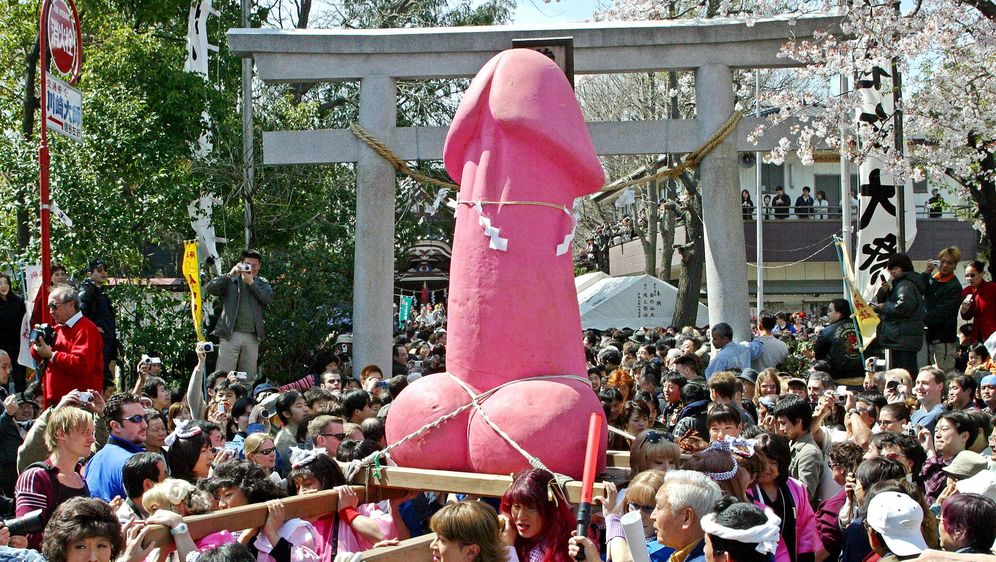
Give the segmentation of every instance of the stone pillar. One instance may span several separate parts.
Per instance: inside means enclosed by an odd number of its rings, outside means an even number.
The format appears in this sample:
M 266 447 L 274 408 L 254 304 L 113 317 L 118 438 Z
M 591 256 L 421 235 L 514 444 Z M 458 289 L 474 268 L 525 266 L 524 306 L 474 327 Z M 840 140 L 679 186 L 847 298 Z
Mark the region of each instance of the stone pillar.
M 357 377 L 364 366 L 371 364 L 378 365 L 390 378 L 392 360 L 393 322 L 394 236 L 396 176 L 392 166 L 368 147 L 364 147 L 359 155 L 356 167 L 356 222 L 353 289 L 353 375 Z M 360 125 L 388 145 L 392 144 L 396 122 L 396 81 L 388 76 L 374 75 L 361 80 L 359 118 Z
M 745 261 L 746 256 L 742 213 L 740 206 L 740 185 L 735 134 L 731 134 L 704 158 L 700 166 L 702 209 L 705 239 L 705 262 L 710 326 L 724 321 L 733 328 L 735 341 L 751 340 L 750 326 L 749 297 Z M 698 68 L 695 78 L 697 118 L 699 128 L 700 142 L 704 142 L 714 134 L 730 116 L 735 106 L 731 69 L 726 65 L 710 64 Z

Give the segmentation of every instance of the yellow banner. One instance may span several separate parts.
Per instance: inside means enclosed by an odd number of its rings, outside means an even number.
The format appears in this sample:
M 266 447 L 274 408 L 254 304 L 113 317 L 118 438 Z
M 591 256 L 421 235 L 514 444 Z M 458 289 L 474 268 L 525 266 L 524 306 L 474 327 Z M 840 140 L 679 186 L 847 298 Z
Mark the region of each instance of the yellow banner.
M 853 312 L 861 337 L 861 349 L 864 350 L 875 338 L 880 320 L 877 314 L 866 301 L 857 286 L 852 264 L 847 247 L 839 240 L 838 244 L 843 260 L 843 266 L 846 284 L 849 291 Z
M 191 292 L 191 309 L 194 326 L 198 341 L 205 341 L 202 331 L 202 291 L 200 281 L 198 254 L 198 243 L 189 241 L 185 243 L 184 258 L 182 264 L 182 272 Z

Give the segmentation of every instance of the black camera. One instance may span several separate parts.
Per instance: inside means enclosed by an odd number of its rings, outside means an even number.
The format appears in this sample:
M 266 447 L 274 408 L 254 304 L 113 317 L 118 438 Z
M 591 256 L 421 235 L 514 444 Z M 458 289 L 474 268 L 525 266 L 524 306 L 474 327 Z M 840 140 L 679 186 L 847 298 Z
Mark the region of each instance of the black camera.
M 18 518 L 7 520 L 2 522 L 2 526 L 6 527 L 9 531 L 11 536 L 24 536 L 30 534 L 41 533 L 45 527 L 45 522 L 42 516 L 42 509 L 36 509 Z
M 44 341 L 47 345 L 51 346 L 54 344 L 56 335 L 54 327 L 48 324 L 42 323 L 44 324 L 36 324 L 29 334 L 29 341 L 33 343 L 38 341 L 40 339 Z

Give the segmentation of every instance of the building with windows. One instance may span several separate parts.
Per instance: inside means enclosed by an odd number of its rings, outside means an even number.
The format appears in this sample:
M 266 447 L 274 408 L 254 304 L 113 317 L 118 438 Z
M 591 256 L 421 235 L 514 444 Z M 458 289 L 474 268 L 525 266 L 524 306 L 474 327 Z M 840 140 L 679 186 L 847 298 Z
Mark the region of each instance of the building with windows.
M 787 307 L 802 309 L 824 305 L 842 293 L 842 276 L 832 237 L 842 235 L 842 217 L 839 158 L 834 152 L 817 152 L 812 165 L 804 165 L 794 156 L 779 165 L 761 163 L 761 191 L 774 197 L 776 188 L 782 187 L 794 205 L 804 187 L 809 187 L 813 196 L 822 190 L 829 204 L 819 215 L 799 216 L 792 207 L 787 218 L 777 220 L 772 213 L 764 213 L 762 221 L 763 260 L 759 265 L 756 254 L 758 241 L 755 214 L 745 212 L 744 229 L 746 248 L 745 262 L 752 300 L 756 298 L 758 271 L 762 267 L 765 308 L 776 309 Z M 919 182 L 913 185 L 913 205 L 917 218 L 917 237 L 908 252 L 919 269 L 941 249 L 954 245 L 960 248 L 965 259 L 974 259 L 979 249 L 979 233 L 959 214 L 972 203 L 957 198 L 952 184 L 939 189 L 945 205 L 939 209 L 928 204 L 937 183 Z M 643 274 L 645 265 L 643 246 L 639 240 L 616 236 L 608 243 L 608 273 L 613 276 Z M 755 159 L 753 153 L 741 153 L 741 185 L 735 188 L 738 193 L 747 189 L 756 206 L 756 176 Z M 640 220 L 636 205 L 616 209 L 618 220 Z M 671 282 L 676 284 L 681 271 L 680 258 L 676 252 L 672 257 Z M 849 164 L 851 193 L 857 193 L 857 167 Z M 684 225 L 679 222 L 675 230 L 675 245 L 683 244 L 685 239 Z M 658 264 L 665 258 L 658 242 Z M 601 198 L 602 202 L 612 202 L 618 194 Z M 852 208 L 851 215 L 857 220 L 856 208 Z M 856 254 L 851 235 L 852 256 Z

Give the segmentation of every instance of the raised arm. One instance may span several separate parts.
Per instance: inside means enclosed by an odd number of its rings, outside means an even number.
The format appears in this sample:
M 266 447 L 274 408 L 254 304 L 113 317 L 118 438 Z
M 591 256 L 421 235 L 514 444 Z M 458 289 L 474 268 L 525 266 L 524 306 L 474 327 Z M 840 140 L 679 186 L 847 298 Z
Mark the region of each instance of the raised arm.
M 206 376 L 206 361 L 207 353 L 204 349 L 205 342 L 198 342 L 196 348 L 198 362 L 193 370 L 186 394 L 187 405 L 190 410 L 192 419 L 205 419 L 206 411 L 206 402 L 203 390 L 204 377 Z

